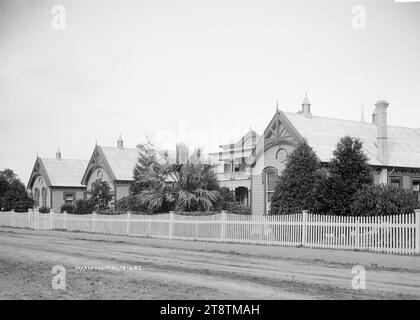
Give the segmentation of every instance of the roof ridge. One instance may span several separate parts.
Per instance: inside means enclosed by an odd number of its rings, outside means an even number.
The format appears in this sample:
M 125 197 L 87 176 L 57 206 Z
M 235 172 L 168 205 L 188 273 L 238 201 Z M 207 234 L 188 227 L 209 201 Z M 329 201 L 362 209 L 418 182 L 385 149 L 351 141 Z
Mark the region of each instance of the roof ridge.
M 82 159 L 68 158 L 62 158 L 59 160 L 55 159 L 57 158 L 51 157 L 39 157 L 40 159 L 47 160 L 53 160 L 59 162 L 68 160 L 77 161 L 85 161 L 83 162 L 90 161 L 86 159 Z
M 138 150 L 135 146 L 134 148 L 132 147 L 128 147 L 120 148 L 113 146 L 105 146 L 97 145 L 98 147 L 103 148 L 110 148 L 120 150 Z
M 362 122 L 357 120 L 353 120 L 336 118 L 331 117 L 323 116 L 312 115 L 311 119 L 315 118 L 333 120 L 344 121 L 348 122 L 355 123 L 363 125 L 370 125 L 374 126 L 376 125 L 370 122 Z M 389 125 L 388 123 L 388 127 L 398 128 L 403 129 L 420 130 L 420 128 L 405 127 L 403 126 Z M 286 115 L 290 115 L 288 114 L 295 115 L 304 116 L 301 114 L 288 111 L 283 111 Z

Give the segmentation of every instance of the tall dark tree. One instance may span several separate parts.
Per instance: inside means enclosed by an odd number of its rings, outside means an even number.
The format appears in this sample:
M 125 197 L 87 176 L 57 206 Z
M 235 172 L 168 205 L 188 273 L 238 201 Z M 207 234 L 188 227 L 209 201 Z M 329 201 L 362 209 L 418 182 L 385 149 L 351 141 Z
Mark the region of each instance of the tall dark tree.
M 30 208 L 33 206 L 33 201 L 28 195 L 25 185 L 21 182 L 17 176 L 13 171 L 9 169 L 5 169 L 4 171 L 0 171 L 0 210 L 7 211 L 13 210 L 22 212 L 26 212 Z
M 358 138 L 346 137 L 341 138 L 333 154 L 333 158 L 329 165 L 329 173 L 318 178 L 314 193 L 316 197 L 312 211 L 319 214 L 342 215 L 351 215 L 351 208 L 356 192 L 366 186 L 372 183 L 371 170 L 368 164 L 368 158 L 363 151 L 363 144 Z
M 135 167 L 133 174 L 134 182 L 131 186 L 130 192 L 133 194 L 138 194 L 147 188 L 147 185 L 145 181 L 144 177 L 148 172 L 150 170 L 159 170 L 160 165 L 157 160 L 157 154 L 153 144 L 149 140 L 147 143 L 138 145 L 137 147 L 139 151 L 138 156 L 138 160 Z M 167 157 L 167 153 L 164 153 L 163 157 Z
M 272 200 L 270 214 L 275 215 L 295 214 L 300 212 L 303 210 L 309 210 L 313 205 L 313 190 L 315 183 L 317 171 L 320 166 L 316 155 L 312 148 L 304 141 L 298 145 L 296 149 L 291 153 L 287 160 L 285 168 L 278 180 Z

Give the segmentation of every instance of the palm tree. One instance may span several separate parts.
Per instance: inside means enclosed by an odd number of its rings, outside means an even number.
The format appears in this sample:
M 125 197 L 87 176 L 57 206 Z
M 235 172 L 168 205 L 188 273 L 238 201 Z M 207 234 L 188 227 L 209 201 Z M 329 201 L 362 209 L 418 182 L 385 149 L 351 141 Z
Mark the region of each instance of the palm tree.
M 201 162 L 197 156 L 197 152 L 201 153 L 201 151 L 196 151 L 191 156 L 186 163 L 152 163 L 144 170 L 141 178 L 144 189 L 137 194 L 136 198 L 139 204 L 146 207 L 149 212 L 168 211 L 206 211 L 210 210 L 216 205 L 219 198 L 219 187 L 216 176 L 213 171 L 213 166 L 209 164 Z

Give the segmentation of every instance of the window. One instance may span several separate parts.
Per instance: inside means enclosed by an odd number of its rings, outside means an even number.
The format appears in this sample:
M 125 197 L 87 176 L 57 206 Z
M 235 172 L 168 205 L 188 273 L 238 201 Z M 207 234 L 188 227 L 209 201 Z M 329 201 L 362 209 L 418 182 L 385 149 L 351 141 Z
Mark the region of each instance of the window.
M 267 180 L 266 188 L 267 198 L 267 202 L 271 203 L 272 198 L 275 190 L 276 185 L 277 175 L 273 172 L 269 172 L 267 173 L 266 174 L 266 182 Z
M 43 187 L 41 192 L 42 194 L 42 205 L 43 207 L 47 207 L 47 189 L 44 187 Z
M 232 172 L 231 166 L 231 162 L 225 162 L 224 167 L 224 172 L 227 173 Z
M 412 187 L 413 193 L 418 195 L 419 202 L 420 200 L 420 180 L 413 180 L 412 183 Z
M 419 191 L 420 193 L 420 180 L 416 180 L 418 181 L 413 181 L 412 184 L 413 191 L 418 193 Z
M 73 205 L 74 201 L 74 193 L 64 193 L 64 204 L 67 205 Z
M 402 187 L 402 183 L 401 179 L 397 178 L 392 178 L 391 180 L 391 184 L 393 187 L 400 188 Z
M 288 154 L 286 150 L 284 149 L 279 149 L 276 155 L 276 159 L 280 161 L 282 163 L 286 161 L 287 159 Z
M 272 197 L 273 197 L 276 186 L 278 175 L 278 171 L 276 168 L 272 167 L 267 167 L 263 172 L 264 194 L 265 192 L 265 214 L 268 214 L 271 208 Z
M 35 207 L 39 207 L 40 203 L 39 201 L 40 199 L 40 190 L 37 188 L 35 188 L 34 196 L 35 206 Z

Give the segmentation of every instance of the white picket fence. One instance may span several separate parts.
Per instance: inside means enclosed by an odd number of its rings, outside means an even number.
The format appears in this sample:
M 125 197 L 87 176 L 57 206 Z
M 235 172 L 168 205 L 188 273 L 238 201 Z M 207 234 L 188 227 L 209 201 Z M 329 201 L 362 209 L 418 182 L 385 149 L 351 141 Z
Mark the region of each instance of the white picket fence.
M 45 215 L 33 210 L 28 213 L 0 212 L 0 226 L 27 228 L 39 230 L 62 230 L 120 235 L 125 235 L 174 239 L 281 246 L 302 246 L 312 248 L 319 248 L 345 250 L 363 250 L 383 253 L 413 255 L 420 254 L 420 209 L 411 214 L 393 216 L 373 217 L 347 217 L 325 216 L 310 214 L 305 211 L 296 215 L 280 216 L 243 216 L 225 213 L 209 216 L 183 216 L 172 213 L 149 216 L 145 215 L 133 215 L 129 213 L 118 216 L 92 214 L 88 215 L 60 214 L 53 213 Z

